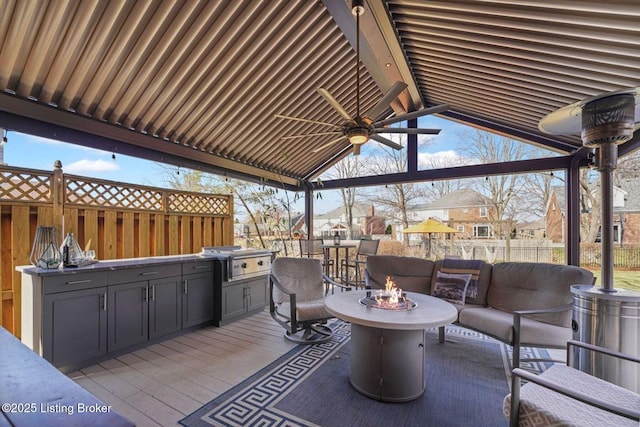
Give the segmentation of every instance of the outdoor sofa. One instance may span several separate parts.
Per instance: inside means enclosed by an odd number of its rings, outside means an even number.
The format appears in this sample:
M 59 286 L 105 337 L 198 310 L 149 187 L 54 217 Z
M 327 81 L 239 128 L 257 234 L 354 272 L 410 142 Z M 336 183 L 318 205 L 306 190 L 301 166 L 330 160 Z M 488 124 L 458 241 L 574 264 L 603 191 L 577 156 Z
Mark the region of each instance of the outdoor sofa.
M 507 262 L 493 264 L 470 260 L 430 260 L 419 258 L 388 255 L 373 255 L 366 259 L 366 286 L 373 289 L 384 289 L 387 277 L 391 278 L 399 288 L 406 292 L 417 292 L 442 297 L 452 302 L 458 311 L 457 324 L 483 333 L 513 346 L 513 367 L 520 367 L 520 346 L 554 348 L 566 348 L 567 341 L 572 340 L 572 296 L 569 286 L 577 284 L 592 284 L 595 278 L 589 270 L 574 266 L 545 263 Z M 440 342 L 444 342 L 444 326 L 439 329 Z M 474 291 L 470 293 L 466 282 L 474 282 Z

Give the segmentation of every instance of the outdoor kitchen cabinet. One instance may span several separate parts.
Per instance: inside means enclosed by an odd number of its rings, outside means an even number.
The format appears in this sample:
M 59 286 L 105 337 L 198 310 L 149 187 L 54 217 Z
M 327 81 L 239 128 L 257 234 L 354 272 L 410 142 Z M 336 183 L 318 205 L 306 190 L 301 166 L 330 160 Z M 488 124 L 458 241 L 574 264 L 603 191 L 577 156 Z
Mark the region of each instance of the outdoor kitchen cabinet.
M 212 260 L 193 256 L 170 256 L 166 259 L 156 258 L 106 261 L 85 268 L 45 270 L 26 266 L 18 268 L 22 273 L 22 342 L 61 370 L 66 372 L 92 364 L 118 353 L 139 347 L 152 340 L 181 333 L 183 329 L 212 322 L 214 317 Z
M 23 328 L 23 338 L 32 342 L 34 351 L 40 350 L 42 356 L 56 366 L 73 366 L 85 361 L 97 359 L 107 354 L 107 299 L 106 274 L 79 274 L 81 275 L 49 277 L 44 280 L 43 292 L 39 293 L 38 300 L 41 296 L 41 309 L 30 313 L 31 323 L 38 331 L 34 333 L 33 328 Z
M 96 288 L 44 295 L 44 306 L 43 357 L 56 366 L 71 366 L 87 360 L 96 359 L 107 354 L 107 313 L 104 306 L 105 302 L 106 287 Z
M 267 294 L 268 286 L 266 277 L 264 276 L 258 278 L 250 279 L 238 282 L 224 282 L 221 289 L 221 314 L 219 324 L 223 324 L 240 317 L 263 310 L 267 302 Z
M 109 272 L 108 301 L 108 351 L 112 352 L 136 345 L 180 330 L 182 326 L 181 321 L 181 264 L 171 264 L 127 269 Z
M 182 265 L 182 328 L 188 328 L 203 324 L 212 322 L 214 319 L 214 292 L 213 263 L 209 260 L 202 261 L 187 262 Z

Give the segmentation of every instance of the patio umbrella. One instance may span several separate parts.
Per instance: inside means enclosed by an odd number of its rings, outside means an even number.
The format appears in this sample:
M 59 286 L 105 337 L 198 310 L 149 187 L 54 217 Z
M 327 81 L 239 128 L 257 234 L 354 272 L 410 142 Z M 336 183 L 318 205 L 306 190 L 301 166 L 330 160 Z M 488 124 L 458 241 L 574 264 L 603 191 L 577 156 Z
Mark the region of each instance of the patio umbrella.
M 419 233 L 428 234 L 428 253 L 431 254 L 431 233 L 457 233 L 457 230 L 431 218 L 430 218 L 417 224 L 410 226 L 403 230 L 403 233 Z

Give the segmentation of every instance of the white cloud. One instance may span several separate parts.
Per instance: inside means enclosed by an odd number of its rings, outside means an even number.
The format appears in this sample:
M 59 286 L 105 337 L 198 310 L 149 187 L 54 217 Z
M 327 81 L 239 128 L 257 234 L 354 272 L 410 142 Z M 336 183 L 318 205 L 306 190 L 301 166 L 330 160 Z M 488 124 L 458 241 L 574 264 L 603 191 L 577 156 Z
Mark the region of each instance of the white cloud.
M 430 168 L 438 168 L 464 165 L 469 164 L 469 160 L 454 150 L 447 150 L 431 153 L 424 152 L 418 154 L 418 161 L 420 165 Z
M 64 166 L 64 171 L 68 173 L 81 175 L 99 172 L 107 172 L 114 171 L 119 169 L 118 164 L 112 161 L 108 161 L 100 159 L 94 160 L 83 159 Z

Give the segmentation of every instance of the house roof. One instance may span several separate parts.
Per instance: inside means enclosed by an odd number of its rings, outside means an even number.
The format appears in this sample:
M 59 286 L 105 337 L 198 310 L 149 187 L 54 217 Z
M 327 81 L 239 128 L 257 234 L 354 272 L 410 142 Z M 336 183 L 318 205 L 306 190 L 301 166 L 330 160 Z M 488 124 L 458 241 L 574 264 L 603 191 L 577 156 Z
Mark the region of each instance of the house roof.
M 421 206 L 421 209 L 430 210 L 477 207 L 485 207 L 489 205 L 490 201 L 489 199 L 476 191 L 468 188 L 463 188 L 454 191 L 430 203 Z
M 355 24 L 348 0 L 226 1 L 220 0 L 104 2 L 82 1 L 66 2 L 7 1 L 0 19 L 0 127 L 163 162 L 263 182 L 274 182 L 293 187 L 313 179 L 352 151 L 346 141 L 320 149 L 335 137 L 326 135 L 286 140 L 282 137 L 328 130 L 319 123 L 279 119 L 276 113 L 336 124 L 343 121 L 315 89 L 325 87 L 351 115 L 356 109 L 354 64 Z M 367 0 L 361 26 L 361 109 L 366 112 L 398 79 L 409 85 L 386 114 L 398 114 L 440 104 L 451 105 L 444 117 L 568 154 L 580 146 L 579 136 L 548 136 L 538 130 L 537 123 L 547 113 L 586 97 L 640 84 L 640 9 L 635 2 L 626 0 L 604 1 L 520 2 L 461 0 Z M 638 137 L 623 145 L 638 146 Z
M 621 180 L 614 185 L 614 192 L 616 187 L 624 192 L 624 207 L 614 206 L 613 209 L 614 212 L 624 212 L 628 213 L 633 212 L 640 212 L 640 195 L 637 190 L 640 185 L 640 178 L 626 178 Z M 566 212 L 566 203 L 565 190 L 564 186 L 553 186 L 552 190 L 555 195 L 561 212 Z M 591 185 L 592 191 L 595 191 L 595 187 Z
M 357 203 L 352 206 L 352 214 L 354 218 L 369 216 L 371 212 L 372 206 L 369 204 L 363 204 Z M 342 205 L 325 213 L 317 215 L 317 218 L 336 219 L 340 217 L 345 214 L 346 208 Z

